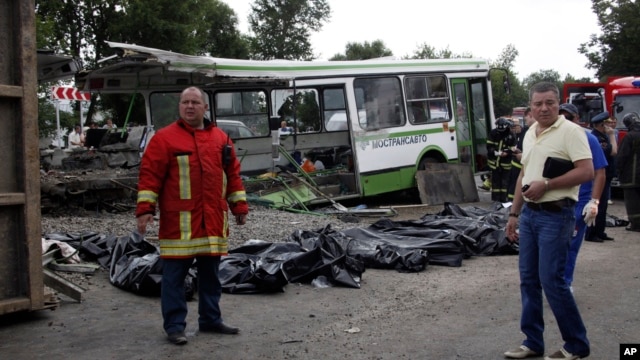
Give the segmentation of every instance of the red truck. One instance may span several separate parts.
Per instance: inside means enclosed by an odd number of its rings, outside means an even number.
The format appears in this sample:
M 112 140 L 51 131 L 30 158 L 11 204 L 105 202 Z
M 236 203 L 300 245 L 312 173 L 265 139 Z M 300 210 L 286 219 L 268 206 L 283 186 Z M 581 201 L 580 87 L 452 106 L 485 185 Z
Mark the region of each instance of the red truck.
M 588 127 L 590 118 L 603 111 L 608 111 L 611 115 L 617 119 L 617 128 L 619 132 L 618 141 L 621 141 L 626 133 L 626 129 L 621 121 L 624 115 L 630 112 L 636 112 L 640 114 L 640 77 L 634 76 L 628 76 L 624 77 L 616 76 L 610 76 L 605 82 L 595 83 L 565 83 L 563 89 L 563 102 L 570 102 L 577 106 L 580 112 L 581 124 Z
M 608 111 L 617 121 L 616 127 L 618 131 L 618 144 L 623 139 L 626 134 L 627 130 L 622 121 L 625 114 L 632 112 L 636 112 L 640 115 L 640 77 L 634 76 L 614 76 L 607 78 L 606 82 L 594 83 L 566 83 L 563 87 L 563 102 L 573 103 L 579 109 L 581 125 L 587 127 L 591 118 L 603 111 Z M 616 188 L 620 185 L 615 177 L 611 184 L 612 188 Z

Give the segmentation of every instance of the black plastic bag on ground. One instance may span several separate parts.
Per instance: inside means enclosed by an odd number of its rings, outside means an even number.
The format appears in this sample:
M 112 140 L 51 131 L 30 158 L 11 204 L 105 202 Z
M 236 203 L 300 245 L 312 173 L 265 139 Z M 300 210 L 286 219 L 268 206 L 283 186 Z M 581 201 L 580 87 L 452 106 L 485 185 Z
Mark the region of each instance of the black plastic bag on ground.
M 308 251 L 302 255 L 283 264 L 283 270 L 290 282 L 299 282 L 310 283 L 315 279 L 321 276 L 327 279 L 331 284 L 355 288 L 360 288 L 361 275 L 365 270 L 365 264 L 348 253 L 348 248 L 351 240 L 341 233 L 333 231 L 328 226 L 319 232 L 305 231 L 296 231 L 290 236 Z
M 263 241 L 253 240 L 238 248 L 229 251 L 229 255 L 222 258 L 219 271 L 219 277 L 224 292 L 235 294 L 243 294 L 264 293 L 283 292 L 288 281 L 282 271 L 281 266 L 283 262 L 303 252 L 297 243 L 274 243 Z
M 141 295 L 156 296 L 160 296 L 160 289 L 162 268 L 159 256 L 159 249 L 154 245 L 145 240 L 138 232 L 134 231 L 128 236 L 119 237 L 112 249 L 110 263 L 109 274 L 110 282 L 115 286 Z

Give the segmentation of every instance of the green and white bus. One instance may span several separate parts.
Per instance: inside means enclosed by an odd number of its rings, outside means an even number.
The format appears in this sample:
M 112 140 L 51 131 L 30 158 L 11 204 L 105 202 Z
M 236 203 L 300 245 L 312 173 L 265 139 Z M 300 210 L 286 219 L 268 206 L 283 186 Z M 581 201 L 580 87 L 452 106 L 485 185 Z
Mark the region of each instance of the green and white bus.
M 157 130 L 177 119 L 177 104 L 180 91 L 190 85 L 200 86 L 209 94 L 210 116 L 233 139 L 245 175 L 257 175 L 288 166 L 291 158 L 278 149 L 285 149 L 287 154 L 299 154 L 318 165 L 312 177 L 334 199 L 362 197 L 408 189 L 416 188 L 416 172 L 426 168 L 429 163 L 468 164 L 472 171 L 479 171 L 486 162 L 486 137 L 494 122 L 489 66 L 485 60 L 475 59 L 403 60 L 381 59 L 358 61 L 252 61 L 186 55 L 141 46 L 108 42 L 118 55 L 95 70 L 78 76 L 75 83 L 83 90 L 98 94 L 121 93 L 136 93 L 135 102 L 144 100 L 147 128 Z M 302 199 L 311 201 L 327 201 L 316 194 Z M 278 129 L 283 121 L 289 130 L 283 132 Z

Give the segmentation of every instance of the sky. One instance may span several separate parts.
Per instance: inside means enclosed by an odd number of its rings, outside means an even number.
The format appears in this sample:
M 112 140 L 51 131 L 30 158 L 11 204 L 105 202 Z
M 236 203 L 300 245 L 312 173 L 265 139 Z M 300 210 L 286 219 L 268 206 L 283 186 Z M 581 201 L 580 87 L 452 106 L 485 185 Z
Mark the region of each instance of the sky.
M 347 42 L 365 43 L 381 39 L 396 57 L 411 55 L 421 44 L 426 43 L 438 50 L 447 48 L 455 54 L 470 53 L 475 57 L 495 60 L 510 43 L 520 52 L 515 61 L 515 71 L 520 80 L 539 70 L 556 70 L 563 79 L 568 73 L 577 78 L 587 77 L 595 79 L 595 71 L 586 68 L 587 58 L 578 52 L 579 44 L 588 42 L 591 35 L 601 33 L 596 17 L 591 8 L 591 0 L 380 0 L 327 0 L 332 10 L 330 19 L 319 32 L 312 35 L 311 40 L 314 52 L 321 59 L 327 60 L 337 53 L 344 53 Z M 248 17 L 253 0 L 221 0 L 229 5 L 239 17 L 239 31 L 249 34 Z

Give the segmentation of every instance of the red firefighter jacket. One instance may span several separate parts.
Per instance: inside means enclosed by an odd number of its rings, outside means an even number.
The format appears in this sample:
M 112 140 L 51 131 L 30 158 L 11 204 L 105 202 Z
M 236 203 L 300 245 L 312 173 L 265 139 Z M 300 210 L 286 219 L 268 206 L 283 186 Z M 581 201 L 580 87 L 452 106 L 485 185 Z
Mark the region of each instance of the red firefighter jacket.
M 155 214 L 156 210 L 160 211 L 159 234 L 161 258 L 187 258 L 199 255 L 219 256 L 227 254 L 229 229 L 228 208 L 235 215 L 248 213 L 245 190 L 240 177 L 240 166 L 231 143 L 226 133 L 211 124 L 200 130 L 193 128 L 180 119 L 174 123 L 158 131 L 151 139 L 145 151 L 140 165 L 136 217 L 145 214 Z M 227 165 L 223 165 L 223 152 L 226 145 L 230 146 L 230 160 Z

